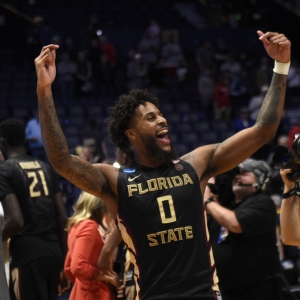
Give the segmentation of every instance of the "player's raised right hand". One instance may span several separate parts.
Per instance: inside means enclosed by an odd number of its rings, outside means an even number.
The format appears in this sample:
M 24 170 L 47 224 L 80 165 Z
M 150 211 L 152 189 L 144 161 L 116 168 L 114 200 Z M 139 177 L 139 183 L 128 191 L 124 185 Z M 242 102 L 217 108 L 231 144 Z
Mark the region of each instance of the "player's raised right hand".
M 46 87 L 51 85 L 54 80 L 56 76 L 56 68 L 55 64 L 56 54 L 56 50 L 60 47 L 57 45 L 51 44 L 43 47 L 41 52 L 39 56 L 35 59 L 35 64 L 38 82 L 38 87 L 41 88 Z

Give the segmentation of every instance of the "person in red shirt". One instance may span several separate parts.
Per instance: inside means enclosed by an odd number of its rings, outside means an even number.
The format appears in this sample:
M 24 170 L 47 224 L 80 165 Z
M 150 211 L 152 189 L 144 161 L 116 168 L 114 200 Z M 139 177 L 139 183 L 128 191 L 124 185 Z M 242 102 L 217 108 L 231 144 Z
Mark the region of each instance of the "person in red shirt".
M 103 35 L 102 34 L 99 38 L 100 46 L 101 49 L 106 56 L 106 57 L 108 61 L 111 65 L 115 65 L 117 58 L 115 48 L 112 44 L 107 41 L 107 37 Z
M 230 122 L 231 114 L 231 108 L 230 87 L 230 80 L 229 75 L 228 77 L 226 73 L 223 73 L 214 89 L 214 102 L 215 120 L 218 120 L 217 121 L 222 119 L 229 123 Z
M 97 264 L 98 258 L 104 245 L 105 236 L 109 233 L 110 221 L 109 223 L 108 212 L 104 201 L 88 193 L 83 192 L 76 204 L 74 215 L 70 218 L 67 225 L 68 235 L 68 251 L 64 267 L 65 273 L 69 280 L 74 284 L 69 300 L 80 300 L 84 299 L 95 300 L 115 300 L 115 292 L 113 286 L 118 287 L 118 276 L 106 275 L 101 274 Z

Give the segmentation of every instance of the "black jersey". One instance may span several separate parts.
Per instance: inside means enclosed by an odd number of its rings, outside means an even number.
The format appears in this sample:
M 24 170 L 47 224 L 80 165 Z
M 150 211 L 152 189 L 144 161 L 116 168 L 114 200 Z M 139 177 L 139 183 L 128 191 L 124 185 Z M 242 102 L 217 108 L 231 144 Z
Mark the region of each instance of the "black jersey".
M 45 257 L 53 257 L 62 258 L 62 255 L 57 232 L 56 221 L 56 212 L 53 200 L 53 196 L 61 191 L 56 175 L 51 167 L 43 162 L 28 156 L 20 156 L 6 160 L 0 167 L 0 202 L 6 195 L 15 194 L 18 200 L 24 219 L 24 226 L 20 232 L 12 237 L 10 243 L 10 250 L 12 267 L 18 267 L 38 258 Z
M 140 165 L 134 162 L 130 165 L 120 169 L 118 179 L 118 226 L 131 254 L 131 261 L 134 265 L 134 270 L 136 281 L 137 299 L 147 300 L 158 299 L 220 299 L 216 272 L 206 224 L 206 216 L 203 205 L 198 176 L 190 164 L 181 160 L 176 160 L 172 166 L 162 165 L 158 168 L 154 169 Z

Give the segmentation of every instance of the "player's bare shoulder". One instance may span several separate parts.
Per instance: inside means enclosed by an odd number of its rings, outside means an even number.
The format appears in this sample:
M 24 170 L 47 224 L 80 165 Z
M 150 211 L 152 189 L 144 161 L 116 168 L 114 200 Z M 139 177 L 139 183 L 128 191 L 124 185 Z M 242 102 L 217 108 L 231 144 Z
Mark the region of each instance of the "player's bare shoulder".
M 196 171 L 198 175 L 199 178 L 201 178 L 205 172 L 206 174 L 208 170 L 210 165 L 210 161 L 218 145 L 219 144 L 210 144 L 212 145 L 207 145 L 200 147 L 199 147 L 192 151 L 182 156 L 181 159 L 191 164 Z
M 118 177 L 119 169 L 109 164 L 93 164 L 93 166 L 103 174 L 108 184 L 107 189 L 111 189 L 112 192 L 117 195 L 117 181 Z

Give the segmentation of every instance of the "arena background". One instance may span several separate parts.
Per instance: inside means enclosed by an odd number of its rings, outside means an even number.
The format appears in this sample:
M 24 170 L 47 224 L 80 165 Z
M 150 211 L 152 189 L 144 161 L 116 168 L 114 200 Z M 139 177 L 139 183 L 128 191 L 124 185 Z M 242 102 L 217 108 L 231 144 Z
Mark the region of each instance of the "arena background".
M 174 127 L 174 141 L 177 145 L 179 155 L 211 140 L 214 142 L 222 140 L 232 133 L 229 128 L 228 133 L 206 138 L 205 133 L 197 132 L 198 136 L 191 136 L 189 141 L 186 134 L 181 132 L 184 127 L 177 128 L 178 120 L 188 123 L 190 111 L 194 114 L 191 119 L 195 118 L 195 113 L 201 113 L 197 88 L 198 71 L 195 58 L 196 49 L 208 40 L 214 43 L 221 37 L 242 63 L 247 63 L 249 68 L 254 68 L 265 53 L 257 37 L 256 30 L 284 32 L 293 42 L 292 54 L 297 60 L 300 47 L 298 33 L 300 18 L 298 1 L 245 1 L 191 0 L 177 1 L 163 0 L 157 1 L 153 0 L 137 1 L 139 0 L 69 1 L 10 0 L 0 2 L 0 118 L 4 119 L 11 116 L 20 117 L 26 122 L 32 117 L 32 111 L 36 103 L 35 87 L 36 83 L 33 59 L 43 46 L 53 42 L 54 38 L 59 38 L 62 45 L 67 37 L 71 37 L 77 50 L 83 50 L 88 47 L 90 36 L 100 30 L 114 46 L 117 54 L 116 69 L 116 91 L 104 97 L 94 97 L 86 102 L 76 99 L 69 99 L 73 106 L 81 106 L 81 122 L 72 124 L 80 128 L 89 116 L 86 108 L 92 103 L 101 107 L 103 112 L 99 117 L 99 126 L 103 132 L 112 160 L 114 156 L 114 149 L 106 135 L 105 127 L 102 122 L 107 115 L 107 107 L 114 102 L 118 95 L 127 91 L 126 65 L 128 61 L 128 52 L 136 48 L 151 20 L 155 19 L 160 26 L 162 34 L 167 31 L 177 31 L 178 40 L 189 68 L 188 92 L 178 95 L 165 94 L 161 102 L 168 103 L 179 111 L 179 118 L 174 116 L 175 126 L 170 120 L 170 127 Z M 63 128 L 66 133 L 72 152 L 80 140 L 80 135 L 67 128 L 72 125 L 68 119 L 71 115 L 69 104 L 58 108 Z M 54 96 L 57 106 L 61 106 L 59 100 L 59 93 L 56 80 L 54 87 Z M 298 115 L 294 108 L 290 115 L 294 121 Z M 91 17 L 97 15 L 97 19 L 91 26 Z M 185 109 L 176 103 L 186 103 Z M 293 109 L 294 99 L 289 104 Z M 213 125 L 208 126 L 214 130 Z M 187 125 L 187 131 L 191 128 Z M 69 131 L 72 136 L 68 136 Z
M 282 32 L 292 41 L 292 61 L 299 62 L 300 41 L 299 37 L 300 21 L 300 1 L 294 0 L 167 0 L 81 0 L 7 0 L 0 2 L 0 121 L 10 117 L 21 118 L 26 124 L 32 117 L 37 104 L 34 60 L 43 46 L 58 41 L 61 47 L 57 52 L 59 62 L 62 49 L 66 49 L 66 39 L 72 39 L 75 53 L 89 49 L 91 39 L 103 36 L 114 46 L 116 53 L 116 60 L 113 65 L 114 73 L 111 89 L 98 92 L 95 86 L 93 91 L 84 95 L 76 95 L 64 102 L 61 97 L 58 80 L 53 83 L 53 92 L 59 120 L 66 137 L 71 152 L 76 154 L 76 148 L 82 144 L 82 130 L 91 116 L 97 120 L 97 129 L 101 132 L 108 151 L 108 162 L 113 163 L 115 159 L 115 148 L 107 136 L 105 121 L 108 115 L 108 107 L 116 101 L 119 95 L 129 91 L 127 70 L 130 59 L 129 53 L 137 54 L 138 45 L 149 26 L 151 20 L 156 20 L 161 30 L 161 49 L 164 44 L 164 37 L 171 33 L 175 34 L 182 51 L 187 72 L 184 82 L 180 84 L 173 78 L 159 87 L 153 88 L 153 79 L 149 75 L 145 76 L 145 86 L 158 95 L 161 102 L 161 109 L 168 119 L 171 140 L 180 155 L 204 144 L 222 141 L 234 133 L 234 120 L 238 116 L 234 106 L 230 123 L 215 122 L 212 115 L 205 115 L 202 110 L 197 84 L 201 73 L 197 64 L 197 52 L 208 40 L 215 46 L 221 38 L 229 50 L 248 73 L 250 80 L 259 66 L 261 58 L 265 55 L 265 51 L 256 33 L 257 30 Z M 282 123 L 277 136 L 283 133 L 287 134 L 290 129 L 300 119 L 300 82 L 298 88 L 287 94 L 285 117 L 286 123 Z M 66 197 L 66 205 L 69 214 L 74 201 L 74 191 L 68 182 L 60 178 Z M 274 141 L 256 153 L 256 158 L 265 159 L 270 155 Z M 254 87 L 247 95 L 247 100 L 259 93 L 258 87 Z M 295 283 L 300 281 L 294 271 L 287 278 Z M 300 69 L 298 64 L 295 68 L 300 75 Z M 271 71 L 273 61 L 269 63 Z

